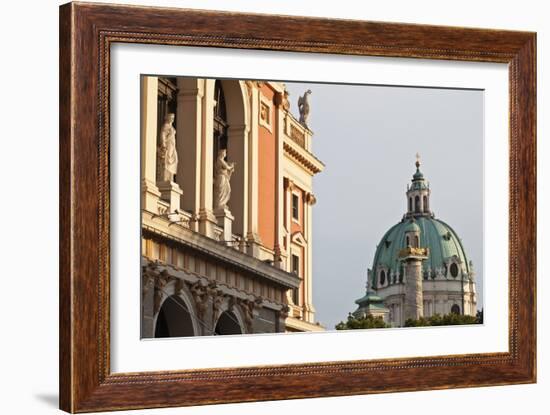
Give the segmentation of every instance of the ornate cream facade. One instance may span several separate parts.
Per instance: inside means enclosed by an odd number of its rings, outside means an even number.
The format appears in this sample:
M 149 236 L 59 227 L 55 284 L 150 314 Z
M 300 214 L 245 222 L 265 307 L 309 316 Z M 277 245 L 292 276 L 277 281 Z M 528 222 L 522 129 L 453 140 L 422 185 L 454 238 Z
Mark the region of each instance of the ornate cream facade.
M 312 177 L 323 170 L 323 165 L 311 152 L 312 132 L 305 122 L 299 123 L 289 111 L 288 94 L 283 83 L 191 78 L 184 77 L 172 78 L 144 76 L 141 80 L 142 301 L 142 337 L 161 337 L 324 330 L 315 320 L 315 310 L 312 303 L 312 213 L 315 202 L 312 186 Z

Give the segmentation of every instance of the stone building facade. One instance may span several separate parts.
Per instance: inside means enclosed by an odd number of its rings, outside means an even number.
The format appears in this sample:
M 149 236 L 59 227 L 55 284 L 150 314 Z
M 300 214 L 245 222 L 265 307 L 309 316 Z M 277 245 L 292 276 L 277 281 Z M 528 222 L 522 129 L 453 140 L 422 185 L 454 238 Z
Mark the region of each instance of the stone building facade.
M 440 219 L 436 219 L 430 208 L 430 196 L 431 190 L 420 169 L 420 161 L 417 159 L 415 172 L 406 193 L 407 211 L 400 222 L 393 226 L 385 233 L 377 247 L 372 267 L 368 269 L 367 294 L 356 302 L 358 309 L 353 313 L 357 316 L 371 314 L 382 317 L 393 326 L 403 326 L 406 320 L 432 316 L 436 313 L 442 315 L 453 313 L 475 316 L 477 303 L 473 265 L 467 256 L 461 239 L 451 227 Z
M 311 152 L 312 131 L 307 127 L 305 105 L 299 122 L 289 111 L 288 94 L 283 83 L 199 78 L 142 76 L 141 83 L 142 315 L 142 338 L 324 330 L 315 320 L 312 299 L 312 212 L 315 201 L 312 186 L 312 177 L 323 170 L 323 165 Z M 301 99 L 307 101 L 307 93 Z

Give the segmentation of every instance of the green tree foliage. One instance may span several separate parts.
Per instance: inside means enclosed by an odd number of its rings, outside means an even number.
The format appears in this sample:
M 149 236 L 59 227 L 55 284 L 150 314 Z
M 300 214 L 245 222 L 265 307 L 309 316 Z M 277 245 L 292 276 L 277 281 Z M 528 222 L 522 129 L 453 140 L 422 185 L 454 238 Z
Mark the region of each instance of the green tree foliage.
M 343 330 L 362 329 L 385 328 L 391 327 L 387 324 L 386 324 L 381 316 L 375 317 L 370 314 L 365 317 L 357 318 L 350 313 L 348 317 L 346 322 L 341 322 L 335 326 L 336 330 Z
M 436 314 L 430 317 L 422 317 L 418 319 L 406 319 L 404 327 L 438 326 L 459 325 L 474 324 L 478 324 L 482 321 L 483 316 L 481 312 L 481 321 L 479 319 L 479 312 L 477 316 L 473 316 L 452 313 L 444 315 Z
M 478 310 L 476 314 L 476 323 L 481 324 L 483 324 L 483 309 L 479 310 Z

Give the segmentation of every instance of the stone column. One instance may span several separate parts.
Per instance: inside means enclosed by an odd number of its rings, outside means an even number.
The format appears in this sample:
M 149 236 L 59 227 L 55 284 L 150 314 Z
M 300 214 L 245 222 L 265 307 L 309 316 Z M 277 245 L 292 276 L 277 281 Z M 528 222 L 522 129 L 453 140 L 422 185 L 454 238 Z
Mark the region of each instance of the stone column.
M 287 258 L 290 258 L 291 235 L 292 221 L 292 191 L 294 186 L 292 181 L 288 178 L 284 180 L 284 201 L 286 208 L 286 213 L 285 222 L 287 230 L 286 236 Z M 287 260 L 285 270 L 289 272 L 291 267 L 290 260 Z
M 214 95 L 215 79 L 204 79 L 204 95 L 202 103 L 202 128 L 201 135 L 200 182 L 200 196 L 199 213 L 198 217 L 199 221 L 199 232 L 209 237 L 214 237 L 214 226 L 216 223 L 216 218 L 213 213 L 213 189 L 214 171 L 213 167 L 214 163 L 213 146 L 213 125 Z
M 306 203 L 304 207 L 305 219 L 304 223 L 305 227 L 305 236 L 307 239 L 307 245 L 304 251 L 305 255 L 305 268 L 304 279 L 305 301 L 304 307 L 306 311 L 305 317 L 306 321 L 313 322 L 315 310 L 313 305 L 312 288 L 312 279 L 313 275 L 312 262 L 312 214 L 313 206 L 317 201 L 312 193 L 307 193 L 306 199 Z
M 176 144 L 179 160 L 176 177 L 176 181 L 181 188 L 185 189 L 181 202 L 181 207 L 185 210 L 194 214 L 198 215 L 200 207 L 200 169 L 202 138 L 202 101 L 204 93 L 204 83 L 202 79 L 192 78 L 178 78 L 177 82 L 178 86 L 177 107 Z
M 258 232 L 258 143 L 259 137 L 258 133 L 259 129 L 258 122 L 260 91 L 252 82 L 251 84 L 250 129 L 248 152 L 248 222 L 246 239 L 248 243 L 248 253 L 255 257 L 259 257 L 259 246 L 261 242 Z
M 276 171 L 275 175 L 276 181 L 276 187 L 275 194 L 276 208 L 275 227 L 274 266 L 280 268 L 284 267 L 283 259 L 284 231 L 284 205 L 285 199 L 283 171 L 284 147 L 283 149 L 284 139 L 284 115 L 283 106 L 284 96 L 282 92 L 276 92 L 274 100 L 275 107 L 274 116 L 275 137 L 276 143 L 275 165 Z
M 141 207 L 149 212 L 158 213 L 158 200 L 160 196 L 160 192 L 156 185 L 157 134 L 158 127 L 157 122 L 158 77 L 141 76 L 141 81 L 141 171 Z
M 423 303 L 422 280 L 422 259 L 413 257 L 407 257 L 404 265 L 405 279 L 405 292 L 404 317 L 405 321 L 408 319 L 417 319 L 423 316 Z

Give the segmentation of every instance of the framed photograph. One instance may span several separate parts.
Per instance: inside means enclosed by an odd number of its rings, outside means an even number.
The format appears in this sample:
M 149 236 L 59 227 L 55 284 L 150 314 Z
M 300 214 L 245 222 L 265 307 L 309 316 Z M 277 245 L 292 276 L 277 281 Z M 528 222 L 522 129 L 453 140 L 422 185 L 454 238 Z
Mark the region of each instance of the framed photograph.
M 68 413 L 529 383 L 536 382 L 536 34 L 526 32 L 97 4 L 69 3 L 60 7 L 60 407 Z

